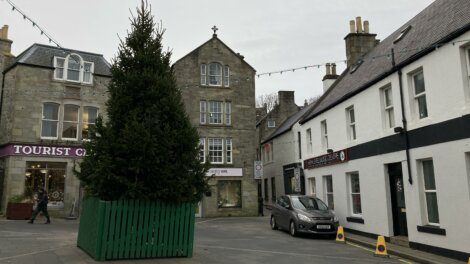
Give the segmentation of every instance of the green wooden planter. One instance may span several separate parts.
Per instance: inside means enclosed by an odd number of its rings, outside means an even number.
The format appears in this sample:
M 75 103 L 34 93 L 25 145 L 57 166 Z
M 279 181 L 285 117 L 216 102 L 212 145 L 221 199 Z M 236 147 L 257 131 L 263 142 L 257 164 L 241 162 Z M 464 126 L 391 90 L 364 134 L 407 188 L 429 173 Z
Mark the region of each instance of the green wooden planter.
M 194 205 L 189 203 L 179 204 L 170 204 L 157 201 L 155 202 L 132 200 L 104 201 L 94 197 L 89 197 L 83 200 L 81 211 L 77 245 L 96 260 L 134 259 L 147 258 L 178 257 L 191 257 L 193 252 L 195 213 Z

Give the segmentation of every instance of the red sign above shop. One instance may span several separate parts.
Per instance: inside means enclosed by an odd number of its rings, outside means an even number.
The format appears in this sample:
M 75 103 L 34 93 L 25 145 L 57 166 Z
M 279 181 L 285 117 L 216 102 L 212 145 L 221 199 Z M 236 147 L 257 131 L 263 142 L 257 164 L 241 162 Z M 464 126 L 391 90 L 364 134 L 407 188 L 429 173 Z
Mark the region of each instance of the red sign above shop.
M 311 169 L 337 164 L 346 162 L 349 160 L 348 149 L 344 149 L 339 151 L 316 157 L 311 158 L 306 160 L 304 160 L 304 169 Z
M 8 144 L 0 147 L 0 157 L 5 156 L 31 156 L 54 157 L 81 157 L 85 156 L 85 149 L 81 147 L 63 146 L 55 146 L 20 144 Z

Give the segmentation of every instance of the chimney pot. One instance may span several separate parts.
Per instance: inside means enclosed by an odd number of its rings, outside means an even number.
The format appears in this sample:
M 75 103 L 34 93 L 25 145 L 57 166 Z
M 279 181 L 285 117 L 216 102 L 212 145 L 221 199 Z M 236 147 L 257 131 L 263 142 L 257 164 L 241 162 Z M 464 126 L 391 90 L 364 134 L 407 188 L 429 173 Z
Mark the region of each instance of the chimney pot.
M 369 33 L 369 21 L 365 20 L 363 24 L 364 26 L 364 33 Z
M 356 33 L 355 22 L 354 20 L 350 20 L 350 33 Z
M 357 17 L 356 18 L 356 25 L 357 33 L 361 33 L 363 32 L 362 27 L 361 17 L 359 16 Z
M 337 75 L 336 70 L 336 65 L 337 64 L 333 63 L 331 65 L 331 74 L 333 75 Z
M 331 75 L 331 64 L 330 63 L 326 63 L 326 75 Z
M 4 25 L 1 29 L 0 39 L 8 39 L 8 25 Z

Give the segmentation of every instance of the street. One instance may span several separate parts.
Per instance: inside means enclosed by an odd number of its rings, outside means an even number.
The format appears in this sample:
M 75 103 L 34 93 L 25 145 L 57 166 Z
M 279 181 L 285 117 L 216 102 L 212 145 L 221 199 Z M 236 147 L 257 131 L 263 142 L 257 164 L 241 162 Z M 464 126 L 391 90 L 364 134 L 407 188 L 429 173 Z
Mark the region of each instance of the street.
M 396 263 L 410 262 L 393 257 L 389 259 L 374 257 L 370 250 L 353 244 L 338 244 L 333 239 L 310 237 L 291 237 L 287 232 L 270 230 L 268 217 L 256 217 L 238 218 L 228 218 L 197 219 L 195 234 L 195 244 L 193 258 L 159 259 L 126 261 L 114 261 L 106 263 L 208 263 L 268 263 L 272 264 L 283 263 Z M 78 226 L 78 221 L 70 221 L 59 219 L 54 219 L 51 225 L 42 225 L 43 219 L 39 219 L 34 225 L 30 225 L 23 221 L 0 220 L 0 263 L 96 263 L 85 253 L 75 246 Z

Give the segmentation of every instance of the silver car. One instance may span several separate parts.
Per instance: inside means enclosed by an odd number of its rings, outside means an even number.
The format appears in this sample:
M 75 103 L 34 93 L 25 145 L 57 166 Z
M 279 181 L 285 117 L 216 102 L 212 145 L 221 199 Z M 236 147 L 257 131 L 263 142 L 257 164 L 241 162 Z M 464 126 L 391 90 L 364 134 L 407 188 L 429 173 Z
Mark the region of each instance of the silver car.
M 332 211 L 328 209 L 324 202 L 317 198 L 303 195 L 286 195 L 278 198 L 275 205 L 272 208 L 272 213 L 270 222 L 272 230 L 279 229 L 288 230 L 291 236 L 295 236 L 300 233 L 334 235 L 336 231 L 339 224 L 337 218 Z

